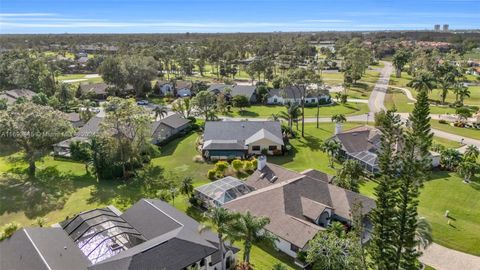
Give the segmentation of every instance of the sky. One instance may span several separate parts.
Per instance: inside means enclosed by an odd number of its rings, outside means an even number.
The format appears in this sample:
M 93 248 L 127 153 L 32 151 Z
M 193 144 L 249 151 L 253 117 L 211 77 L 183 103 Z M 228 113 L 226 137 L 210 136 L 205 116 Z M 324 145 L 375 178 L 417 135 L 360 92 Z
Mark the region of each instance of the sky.
M 329 0 L 144 0 L 0 0 L 0 34 L 19 33 L 156 33 L 215 32 L 330 31 L 406 30 L 418 30 L 433 29 L 434 24 L 449 24 L 451 29 L 480 29 L 480 0 Z

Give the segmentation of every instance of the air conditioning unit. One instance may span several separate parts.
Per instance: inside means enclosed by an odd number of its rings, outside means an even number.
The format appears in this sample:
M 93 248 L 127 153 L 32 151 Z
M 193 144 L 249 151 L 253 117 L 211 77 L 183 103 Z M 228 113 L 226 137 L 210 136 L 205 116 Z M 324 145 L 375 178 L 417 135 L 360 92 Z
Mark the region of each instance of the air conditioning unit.
M 279 178 L 277 176 L 273 176 L 270 180 L 271 183 L 273 183 Z
M 261 179 L 265 178 L 266 174 L 267 173 L 262 173 L 260 176 Z

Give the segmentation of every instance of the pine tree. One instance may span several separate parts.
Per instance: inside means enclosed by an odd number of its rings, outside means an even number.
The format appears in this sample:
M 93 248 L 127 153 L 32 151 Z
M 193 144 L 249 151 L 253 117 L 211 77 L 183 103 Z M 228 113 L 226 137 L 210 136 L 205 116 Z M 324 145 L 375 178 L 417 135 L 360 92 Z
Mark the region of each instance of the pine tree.
M 381 149 L 378 156 L 380 175 L 374 193 L 376 197 L 376 207 L 371 213 L 371 218 L 373 225 L 373 230 L 372 239 L 370 245 L 370 253 L 374 269 L 383 269 L 381 270 L 395 269 L 394 260 L 396 251 L 395 246 L 396 241 L 395 236 L 396 225 L 394 219 L 396 214 L 395 207 L 397 203 L 395 194 L 397 186 L 397 178 L 398 164 L 396 161 L 396 147 L 399 141 L 399 136 L 401 133 L 400 118 L 394 114 L 394 111 L 387 111 L 382 121 L 380 128 L 382 132 L 381 145 Z
M 418 205 L 418 197 L 420 193 L 420 189 L 427 178 L 431 163 L 429 155 L 429 148 L 431 147 L 433 135 L 430 128 L 430 123 L 428 97 L 427 91 L 423 90 L 418 94 L 414 109 L 409 118 L 408 130 L 404 136 L 400 159 L 402 164 L 399 174 L 399 187 L 397 191 L 398 207 L 396 220 L 397 224 L 396 251 L 395 259 L 396 269 L 415 269 L 418 258 L 421 254 L 417 249 L 417 242 L 415 235 L 418 213 L 417 209 Z

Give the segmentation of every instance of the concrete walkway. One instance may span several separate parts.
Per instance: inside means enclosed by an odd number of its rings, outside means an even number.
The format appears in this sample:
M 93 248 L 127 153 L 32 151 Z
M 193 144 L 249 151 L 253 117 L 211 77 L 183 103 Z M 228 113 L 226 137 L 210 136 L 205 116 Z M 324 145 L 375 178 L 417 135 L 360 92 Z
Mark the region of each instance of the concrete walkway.
M 451 249 L 442 246 L 435 243 L 432 243 L 427 249 L 423 251 L 423 255 L 420 257 L 420 261 L 425 264 L 433 267 L 437 270 L 480 270 L 480 257 L 464 253 Z

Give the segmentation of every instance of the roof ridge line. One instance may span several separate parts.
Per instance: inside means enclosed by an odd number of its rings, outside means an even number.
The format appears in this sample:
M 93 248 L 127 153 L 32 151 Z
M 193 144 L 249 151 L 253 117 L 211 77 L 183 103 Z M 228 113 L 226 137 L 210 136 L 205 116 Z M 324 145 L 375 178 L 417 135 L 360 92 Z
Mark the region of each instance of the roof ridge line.
M 29 240 L 30 241 L 37 252 L 42 260 L 49 270 L 53 270 L 52 269 L 41 252 L 40 251 L 38 247 L 37 247 L 35 243 L 30 236 L 25 228 L 23 230 Z
M 152 207 L 161 212 L 170 218 L 178 224 L 183 228 L 184 226 L 184 224 L 180 222 L 167 213 L 166 213 L 158 207 L 156 206 L 152 203 L 146 199 L 141 199 L 146 202 Z

